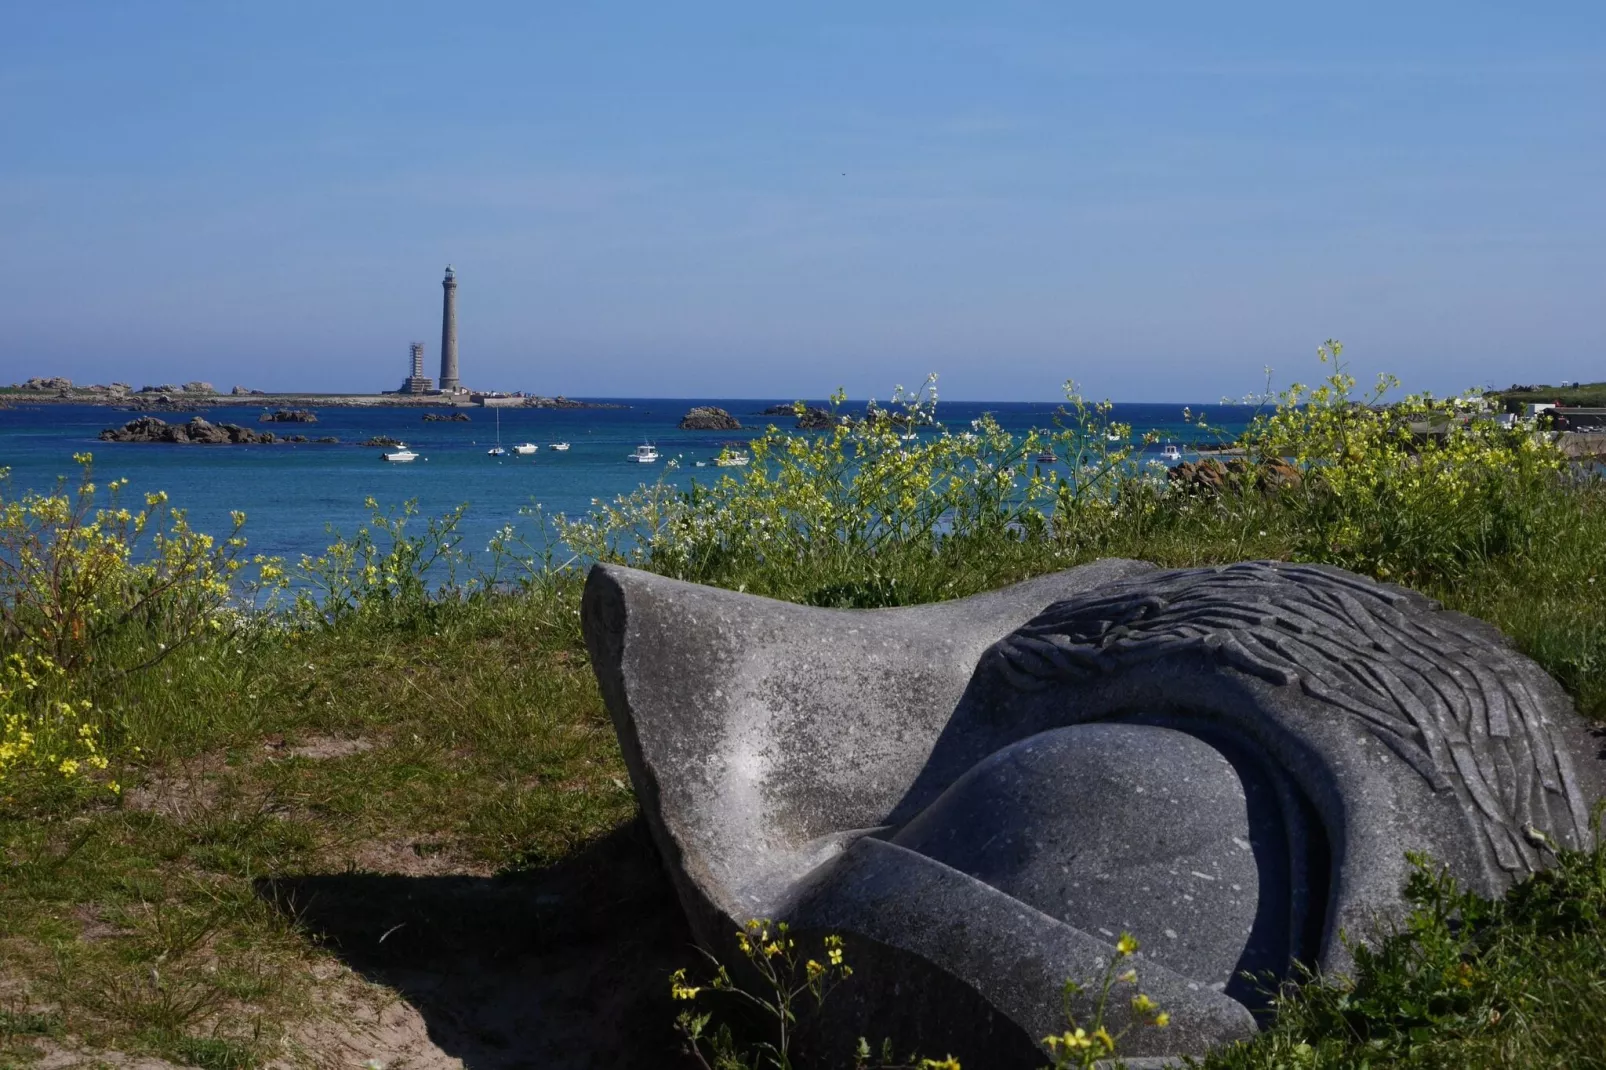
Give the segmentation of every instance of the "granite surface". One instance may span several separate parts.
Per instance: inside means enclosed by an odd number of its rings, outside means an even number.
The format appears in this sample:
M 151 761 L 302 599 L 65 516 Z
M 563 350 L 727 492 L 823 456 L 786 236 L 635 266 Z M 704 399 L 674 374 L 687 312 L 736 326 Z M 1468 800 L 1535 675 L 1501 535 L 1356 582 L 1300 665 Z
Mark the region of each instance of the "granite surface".
M 969 1065 L 1035 1066 L 1040 1038 L 1063 1027 L 1057 994 L 1066 978 L 1097 978 L 1123 930 L 1140 938 L 1139 985 L 1171 1013 L 1171 1028 L 1134 1030 L 1123 1054 L 1171 1058 L 1254 1033 L 1267 986 L 1304 964 L 1342 971 L 1350 964 L 1341 932 L 1361 939 L 1401 915 L 1408 850 L 1445 862 L 1466 885 L 1493 894 L 1545 863 L 1545 840 L 1577 847 L 1589 843 L 1588 807 L 1604 790 L 1597 745 L 1559 687 L 1489 626 L 1338 569 L 1258 563 L 1166 572 L 1137 561 L 1103 561 L 969 599 L 906 609 L 857 611 L 800 607 L 605 565 L 592 569 L 581 612 L 592 659 L 647 820 L 700 942 L 727 957 L 735 925 L 751 916 L 788 920 L 805 933 L 841 933 L 857 973 L 834 997 L 825 1044 L 892 1035 L 900 1050 L 951 1051 Z

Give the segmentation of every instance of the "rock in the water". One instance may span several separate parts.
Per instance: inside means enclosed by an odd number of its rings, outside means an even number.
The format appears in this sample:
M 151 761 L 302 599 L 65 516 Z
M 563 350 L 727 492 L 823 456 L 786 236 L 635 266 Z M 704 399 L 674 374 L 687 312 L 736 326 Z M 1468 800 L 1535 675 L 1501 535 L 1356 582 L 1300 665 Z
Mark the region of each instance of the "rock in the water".
M 302 409 L 279 409 L 271 412 L 264 412 L 259 417 L 259 422 L 294 423 L 318 423 L 318 417 L 313 411 Z
M 121 428 L 105 429 L 99 435 L 100 440 L 111 442 L 219 445 L 238 444 L 268 444 L 277 440 L 271 432 L 262 433 L 234 424 L 214 424 L 200 417 L 195 417 L 183 424 L 170 424 L 154 416 L 143 416 L 130 421 Z
M 230 433 L 226 428 L 213 424 L 200 417 L 195 417 L 182 427 L 184 432 L 189 441 L 201 444 L 230 444 L 232 440 Z
M 826 430 L 834 427 L 834 421 L 830 410 L 818 407 L 808 407 L 797 419 L 796 428 L 800 430 Z
M 795 427 L 800 430 L 826 430 L 836 425 L 830 410 L 817 406 L 805 406 L 800 413 L 795 403 L 771 405 L 762 410 L 758 415 L 765 416 L 785 416 L 796 417 Z
M 724 409 L 711 406 L 697 406 L 689 410 L 679 423 L 679 428 L 684 430 L 717 431 L 739 430 L 743 427 L 738 420 Z
M 423 422 L 470 422 L 471 418 L 467 413 L 459 411 L 448 415 L 434 412 L 425 413 L 422 418 Z
M 104 429 L 98 436 L 101 441 L 126 442 L 140 442 L 169 441 L 165 436 L 170 426 L 164 421 L 156 417 L 146 416 L 130 421 L 120 429 Z
M 1354 964 L 1341 932 L 1365 940 L 1409 913 L 1401 892 L 1417 852 L 1443 865 L 1467 888 L 1492 897 L 1549 862 L 1541 843 L 1582 850 L 1594 844 L 1590 807 L 1606 792 L 1606 769 L 1565 692 L 1494 629 L 1414 594 L 1333 568 L 1262 562 L 1170 572 L 1132 561 L 1106 561 L 964 600 L 911 608 L 847 611 L 792 605 L 603 564 L 591 569 L 581 609 L 587 645 L 641 804 L 698 938 L 712 954 L 741 961 L 728 934 L 747 917 L 789 922 L 800 948 L 836 932 L 857 974 L 834 998 L 834 1040 L 886 1034 L 915 1049 L 951 1052 L 967 1065 L 1039 1067 L 1039 1038 L 1062 1031 L 1061 984 L 1100 978 L 1124 929 L 1139 936 L 1138 985 L 1172 1016 L 1169 1029 L 1133 1028 L 1122 1041 L 1123 1056 L 1180 1058 L 1253 1035 L 1264 995 L 1240 974 L 1256 970 L 1271 987 L 1307 966 L 1342 975 Z M 1133 1023 L 1124 991 L 1105 1021 L 1113 1033 Z M 1089 1020 L 1097 987 L 1071 998 L 1077 1020 Z
M 242 396 L 261 395 L 265 393 L 264 391 L 252 389 L 241 385 L 237 385 L 231 388 L 231 394 L 235 396 Z
M 190 381 L 183 385 L 183 392 L 190 393 L 215 394 L 215 389 L 211 383 L 203 381 Z
M 398 447 L 403 444 L 399 441 L 389 436 L 381 435 L 366 440 L 359 445 L 366 447 Z

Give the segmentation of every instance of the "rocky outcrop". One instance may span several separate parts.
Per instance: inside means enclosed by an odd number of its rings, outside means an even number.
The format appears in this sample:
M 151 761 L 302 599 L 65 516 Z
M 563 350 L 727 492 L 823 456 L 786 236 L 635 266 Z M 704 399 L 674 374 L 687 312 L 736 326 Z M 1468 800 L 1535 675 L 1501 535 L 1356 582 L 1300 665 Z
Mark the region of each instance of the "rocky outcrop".
M 1560 436 L 1559 445 L 1565 456 L 1576 460 L 1599 460 L 1606 459 L 1606 432 L 1567 432 Z
M 142 392 L 129 397 L 130 407 L 139 410 L 186 411 L 195 411 L 201 409 L 202 405 L 194 399 L 176 398 L 166 393 L 155 394 Z
M 259 422 L 288 423 L 315 423 L 319 421 L 316 414 L 308 410 L 300 409 L 279 409 L 272 412 L 264 412 L 259 417 Z
M 742 424 L 727 411 L 721 408 L 710 406 L 699 406 L 691 408 L 678 425 L 681 430 L 710 431 L 742 430 Z
M 366 440 L 359 445 L 366 447 L 382 447 L 389 448 L 402 446 L 401 442 L 389 436 L 381 435 Z
M 27 391 L 57 393 L 70 390 L 74 387 L 70 379 L 63 377 L 33 377 L 20 384 L 19 389 Z
M 830 411 L 820 407 L 808 407 L 797 417 L 796 428 L 800 430 L 825 430 L 834 427 L 834 421 Z
M 800 430 L 822 430 L 832 428 L 835 424 L 832 413 L 827 409 L 817 406 L 805 406 L 799 414 L 797 403 L 771 405 L 760 411 L 759 416 L 787 416 L 796 418 L 796 428 Z
M 298 435 L 282 438 L 270 431 L 258 431 L 235 424 L 225 423 L 215 424 L 197 416 L 184 423 L 170 423 L 153 416 L 141 416 L 121 427 L 103 430 L 99 436 L 100 440 L 110 442 L 221 445 L 245 444 L 250 445 L 309 441 L 305 435 Z M 321 442 L 334 442 L 339 440 L 331 438 L 317 440 Z
M 423 415 L 422 422 L 470 422 L 471 418 L 466 412 L 455 412 L 449 415 L 431 412 Z
M 183 385 L 183 392 L 188 393 L 216 394 L 216 390 L 211 383 L 203 381 L 190 381 Z
M 1254 464 L 1239 457 L 1225 464 L 1214 458 L 1206 458 L 1196 462 L 1183 461 L 1169 469 L 1167 476 L 1170 483 L 1190 492 L 1218 493 L 1227 485 L 1244 486 L 1251 485 L 1263 492 L 1297 489 L 1304 479 L 1298 468 L 1281 458 L 1270 458 Z
M 140 393 L 144 393 L 148 394 L 153 393 L 163 394 L 182 393 L 181 388 L 173 384 L 166 384 L 158 386 L 145 385 L 140 388 Z
M 249 388 L 240 385 L 236 385 L 231 389 L 230 393 L 235 396 L 243 396 L 264 395 L 264 391 Z
M 533 396 L 525 397 L 523 404 L 526 407 L 557 409 L 614 409 L 627 408 L 630 406 L 614 403 L 577 401 L 560 395 L 555 397 Z

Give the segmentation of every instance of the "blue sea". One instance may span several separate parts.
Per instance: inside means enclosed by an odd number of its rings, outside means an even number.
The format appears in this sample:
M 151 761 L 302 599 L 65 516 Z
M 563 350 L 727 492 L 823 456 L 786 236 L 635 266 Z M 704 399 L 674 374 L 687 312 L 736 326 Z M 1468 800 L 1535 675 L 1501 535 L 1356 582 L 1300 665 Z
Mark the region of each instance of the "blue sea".
M 60 477 L 76 478 L 73 453 L 93 452 L 96 482 L 127 477 L 131 496 L 163 489 L 174 506 L 186 509 L 195 529 L 226 533 L 231 510 L 244 511 L 250 551 L 295 558 L 320 552 L 330 541 L 330 530 L 352 532 L 366 520 L 365 497 L 391 507 L 415 498 L 421 515 L 437 515 L 465 504 L 465 549 L 481 549 L 494 531 L 508 524 L 525 524 L 519 509 L 539 503 L 545 513 L 583 514 L 597 498 L 606 500 L 662 478 L 682 486 L 715 478 L 722 470 L 693 465 L 716 455 L 724 444 L 754 438 L 768 422 L 790 428 L 791 418 L 756 415 L 775 401 L 718 399 L 588 399 L 618 404 L 619 409 L 501 409 L 500 436 L 504 447 L 527 441 L 542 447 L 534 456 L 487 457 L 497 433 L 493 410 L 470 408 L 471 422 L 422 422 L 422 415 L 444 409 L 315 407 L 317 424 L 258 424 L 262 406 L 211 406 L 200 414 L 214 423 L 229 422 L 280 433 L 340 437 L 342 445 L 213 446 L 105 443 L 96 435 L 139 414 L 99 406 L 41 405 L 0 409 L 0 466 L 11 469 L 11 492 L 51 489 Z M 943 401 L 937 415 L 946 427 L 960 429 L 989 412 L 1008 430 L 1052 427 L 1060 407 L 1052 403 L 972 403 Z M 1116 404 L 1111 417 L 1182 445 L 1203 437 L 1185 422 L 1180 404 Z M 692 405 L 716 405 L 734 414 L 748 429 L 734 432 L 679 431 L 678 421 Z M 1248 406 L 1194 405 L 1190 411 L 1229 433 L 1241 431 L 1256 411 Z M 413 464 L 384 464 L 378 450 L 354 444 L 380 434 L 403 440 L 422 455 Z M 656 443 L 664 458 L 681 458 L 677 469 L 633 463 L 626 458 L 642 442 Z M 185 422 L 192 413 L 155 413 L 170 422 Z M 557 440 L 572 444 L 566 453 L 546 448 Z

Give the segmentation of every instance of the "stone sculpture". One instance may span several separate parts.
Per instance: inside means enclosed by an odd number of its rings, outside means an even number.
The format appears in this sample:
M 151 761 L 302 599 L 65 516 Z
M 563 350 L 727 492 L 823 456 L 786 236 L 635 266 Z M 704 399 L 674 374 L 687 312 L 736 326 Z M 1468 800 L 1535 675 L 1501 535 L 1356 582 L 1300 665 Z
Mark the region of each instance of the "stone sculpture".
M 1341 932 L 1363 940 L 1400 913 L 1408 851 L 1445 863 L 1466 885 L 1492 895 L 1543 864 L 1549 845 L 1590 845 L 1590 807 L 1606 787 L 1592 739 L 1560 687 L 1488 625 L 1339 569 L 1260 562 L 1176 572 L 1133 561 L 1104 561 L 965 600 L 905 609 L 858 611 L 800 607 L 605 565 L 592 569 L 582 609 L 587 641 L 642 807 L 700 941 L 720 955 L 740 921 L 760 915 L 847 938 L 858 971 L 832 1005 L 842 1038 L 866 1034 L 971 1059 L 966 1065 L 1039 1065 L 1038 1040 L 1063 1026 L 1057 996 L 1063 980 L 1096 978 L 1122 929 L 1139 937 L 1141 987 L 1171 1013 L 1171 1028 L 1133 1031 L 1126 1056 L 1188 1055 L 1254 1032 L 1267 986 L 1302 963 L 1340 972 L 1349 964 Z

